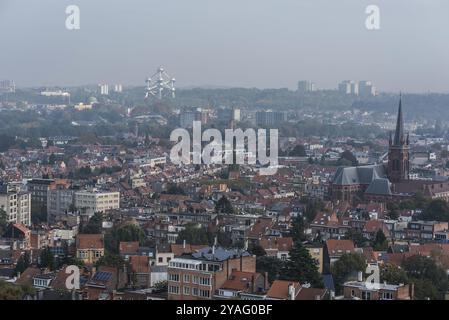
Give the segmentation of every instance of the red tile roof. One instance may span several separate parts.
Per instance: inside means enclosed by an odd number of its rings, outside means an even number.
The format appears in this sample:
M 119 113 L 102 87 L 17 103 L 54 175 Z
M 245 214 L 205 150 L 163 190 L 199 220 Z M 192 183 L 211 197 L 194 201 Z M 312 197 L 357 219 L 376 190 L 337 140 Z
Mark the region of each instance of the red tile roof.
M 77 249 L 104 249 L 104 238 L 103 234 L 79 234 L 77 237 Z
M 248 292 L 252 292 L 252 288 L 253 284 L 261 274 L 259 273 L 244 272 L 238 271 L 233 271 L 228 280 L 227 279 L 221 287 L 221 289 L 228 289 L 232 290 Z
M 342 255 L 348 253 L 353 253 L 355 250 L 354 244 L 352 240 L 341 240 L 331 239 L 326 241 L 326 244 L 329 256 Z
M 270 288 L 267 293 L 267 297 L 271 298 L 280 299 L 289 299 L 289 285 L 294 285 L 296 293 L 301 287 L 301 286 L 299 282 L 280 280 L 275 280 Z
M 139 248 L 139 243 L 138 241 L 135 241 L 131 242 L 120 242 L 119 246 L 119 250 L 120 254 L 129 253 L 137 253 Z

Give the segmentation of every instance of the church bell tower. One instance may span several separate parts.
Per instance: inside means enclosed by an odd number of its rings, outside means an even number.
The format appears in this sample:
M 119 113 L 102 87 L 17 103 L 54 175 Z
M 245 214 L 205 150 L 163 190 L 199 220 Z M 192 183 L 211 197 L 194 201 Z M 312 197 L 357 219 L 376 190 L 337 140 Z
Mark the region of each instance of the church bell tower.
M 390 134 L 389 146 L 388 161 L 388 177 L 391 182 L 396 183 L 405 180 L 409 179 L 409 137 L 408 133 L 405 137 L 404 128 L 402 112 L 402 95 L 400 98 L 395 134 L 392 140 L 391 133 Z

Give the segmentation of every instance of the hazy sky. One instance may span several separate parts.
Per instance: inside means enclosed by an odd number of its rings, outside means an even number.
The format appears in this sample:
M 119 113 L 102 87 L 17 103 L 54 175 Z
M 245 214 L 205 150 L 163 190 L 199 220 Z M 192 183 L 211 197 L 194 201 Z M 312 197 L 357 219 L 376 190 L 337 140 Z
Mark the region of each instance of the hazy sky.
M 341 79 L 372 80 L 380 90 L 416 92 L 434 91 L 449 92 L 449 0 L 69 0 L 0 0 L 0 79 L 14 79 L 18 86 L 51 85 L 73 85 L 103 83 L 118 83 L 139 85 L 161 65 L 178 80 L 178 86 L 213 85 L 271 88 L 287 87 L 295 89 L 298 79 L 314 80 L 319 88 L 335 88 Z M 65 28 L 65 8 L 71 4 L 79 5 L 81 12 L 81 31 L 70 31 Z M 368 31 L 365 27 L 365 8 L 372 3 L 380 7 L 380 31 Z

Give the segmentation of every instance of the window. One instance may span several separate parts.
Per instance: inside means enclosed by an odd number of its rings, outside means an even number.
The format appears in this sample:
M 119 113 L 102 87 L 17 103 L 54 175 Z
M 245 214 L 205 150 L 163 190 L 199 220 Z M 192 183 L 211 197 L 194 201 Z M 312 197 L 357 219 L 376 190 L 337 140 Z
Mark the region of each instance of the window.
M 179 287 L 177 286 L 169 286 L 168 288 L 168 292 L 172 294 L 179 294 Z
M 161 257 L 159 257 L 158 260 L 159 263 L 163 263 L 163 258 Z
M 383 292 L 382 298 L 385 300 L 392 300 L 393 298 L 393 293 L 391 292 Z
M 194 296 L 198 296 L 198 288 L 192 288 L 192 295 Z
M 210 278 L 202 277 L 201 276 L 199 284 L 202 285 L 210 285 Z
M 179 278 L 179 274 L 169 274 L 169 278 L 168 276 L 169 281 L 179 282 L 180 276 Z
M 363 291 L 362 292 L 362 300 L 371 300 L 371 292 Z
M 186 274 L 184 274 L 183 277 L 183 282 L 185 283 L 189 283 L 190 281 L 190 275 Z
M 355 290 L 351 290 L 351 297 L 355 297 Z
M 199 295 L 200 297 L 209 298 L 210 296 L 210 291 L 208 290 L 204 290 L 200 289 L 199 291 Z
M 193 276 L 192 281 L 192 283 L 197 284 L 199 283 L 199 277 L 197 276 Z
M 190 287 L 184 287 L 184 295 L 190 295 Z
M 287 259 L 287 254 L 281 254 L 281 257 L 280 257 L 282 261 L 286 261 Z

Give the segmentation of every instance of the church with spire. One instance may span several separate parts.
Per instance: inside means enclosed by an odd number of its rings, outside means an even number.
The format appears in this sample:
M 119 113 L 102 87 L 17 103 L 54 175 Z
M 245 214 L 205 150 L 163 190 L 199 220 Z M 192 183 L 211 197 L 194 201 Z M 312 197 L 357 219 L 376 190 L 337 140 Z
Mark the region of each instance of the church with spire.
M 388 159 L 388 164 L 387 173 L 388 177 L 391 182 L 396 183 L 409 179 L 409 133 L 405 137 L 404 128 L 403 118 L 402 111 L 402 96 L 400 99 L 397 119 L 396 128 L 394 135 L 394 139 L 393 140 L 390 132 Z
M 433 199 L 440 198 L 449 201 L 449 181 L 415 180 L 409 180 L 410 168 L 410 143 L 409 134 L 405 132 L 404 127 L 402 103 L 402 95 L 399 101 L 399 105 L 394 135 L 390 132 L 388 155 L 388 159 L 387 163 L 380 163 L 372 165 L 351 167 L 342 167 L 338 168 L 331 181 L 329 189 L 329 195 L 332 200 L 338 200 L 352 202 L 356 200 L 373 201 L 377 201 L 381 202 L 393 200 L 399 200 L 410 197 L 419 192 L 424 196 Z

